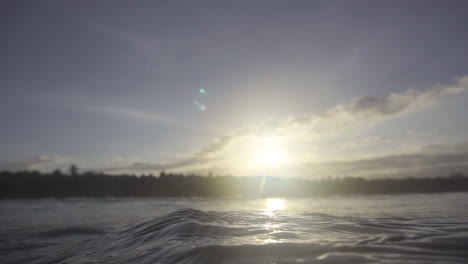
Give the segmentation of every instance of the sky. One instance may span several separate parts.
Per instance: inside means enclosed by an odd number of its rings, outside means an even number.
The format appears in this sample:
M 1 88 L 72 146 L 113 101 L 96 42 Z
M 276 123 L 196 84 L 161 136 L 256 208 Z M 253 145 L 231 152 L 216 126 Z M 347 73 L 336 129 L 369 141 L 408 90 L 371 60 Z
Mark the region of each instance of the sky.
M 82 169 L 117 174 L 127 173 L 156 174 L 162 171 L 245 176 L 264 175 L 311 178 L 328 176 L 387 177 L 414 177 L 447 175 L 456 172 L 468 172 L 468 1 L 384 1 L 380 0 L 312 1 L 9 1 L 0 2 L 0 170 L 31 170 L 50 171 L 76 164 Z

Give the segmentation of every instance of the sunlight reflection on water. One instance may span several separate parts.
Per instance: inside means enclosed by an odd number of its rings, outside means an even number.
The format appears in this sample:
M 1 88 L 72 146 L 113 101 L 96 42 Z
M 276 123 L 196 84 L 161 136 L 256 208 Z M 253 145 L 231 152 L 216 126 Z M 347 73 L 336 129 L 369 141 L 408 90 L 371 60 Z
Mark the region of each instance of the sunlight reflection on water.
M 0 256 L 0 263 L 28 263 L 33 259 L 40 259 L 34 263 L 48 263 L 57 262 L 57 256 L 69 263 L 83 263 L 88 262 L 108 264 L 115 263 L 180 263 L 184 261 L 195 263 L 395 263 L 395 255 L 399 263 L 465 263 L 468 258 L 467 239 L 467 193 L 405 195 L 355 196 L 341 196 L 301 199 L 264 198 L 254 199 L 66 199 L 10 200 L 0 201 L 0 211 L 8 211 L 10 214 L 0 214 L 0 237 L 6 237 L 0 243 L 0 248 L 5 249 Z M 27 250 L 24 245 L 32 245 Z
M 265 201 L 266 208 L 264 209 L 263 210 L 263 214 L 267 215 L 267 216 L 272 218 L 276 217 L 276 211 L 280 211 L 285 209 L 285 201 L 284 199 L 276 198 L 267 198 Z

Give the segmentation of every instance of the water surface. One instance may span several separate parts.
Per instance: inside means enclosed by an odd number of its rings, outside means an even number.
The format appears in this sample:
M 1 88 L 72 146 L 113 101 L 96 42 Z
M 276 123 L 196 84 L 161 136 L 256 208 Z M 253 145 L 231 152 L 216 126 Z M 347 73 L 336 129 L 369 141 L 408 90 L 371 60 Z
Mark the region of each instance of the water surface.
M 413 195 L 349 196 L 307 199 L 121 199 L 66 199 L 8 200 L 0 201 L 0 262 L 5 263 L 468 263 L 468 193 L 453 193 L 449 194 Z

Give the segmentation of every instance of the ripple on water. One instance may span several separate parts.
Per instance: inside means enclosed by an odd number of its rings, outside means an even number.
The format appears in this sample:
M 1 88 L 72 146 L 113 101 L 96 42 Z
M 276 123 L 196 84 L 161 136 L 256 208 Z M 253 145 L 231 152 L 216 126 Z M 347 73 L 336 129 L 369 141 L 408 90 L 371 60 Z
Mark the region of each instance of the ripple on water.
M 229 212 L 208 212 L 191 209 L 183 209 L 157 218 L 113 230 L 103 230 L 85 227 L 74 227 L 30 233 L 11 234 L 0 239 L 1 251 L 5 253 L 1 260 L 6 263 L 252 263 L 425 263 L 429 262 L 452 263 L 468 263 L 468 225 L 467 221 L 430 218 L 374 218 L 340 217 L 323 214 L 308 214 L 286 215 L 276 212 L 272 215 L 259 211 Z M 64 240 L 64 238 L 80 237 L 80 239 Z

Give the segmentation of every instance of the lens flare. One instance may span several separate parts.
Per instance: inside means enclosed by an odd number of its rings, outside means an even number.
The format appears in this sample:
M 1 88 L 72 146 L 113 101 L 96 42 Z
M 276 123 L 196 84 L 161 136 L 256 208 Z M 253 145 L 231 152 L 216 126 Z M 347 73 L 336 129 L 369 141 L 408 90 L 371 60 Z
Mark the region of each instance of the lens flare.
M 207 106 L 200 103 L 201 102 L 195 101 L 194 100 L 194 105 L 196 105 L 200 110 L 201 111 L 203 112 L 204 111 L 207 109 Z

